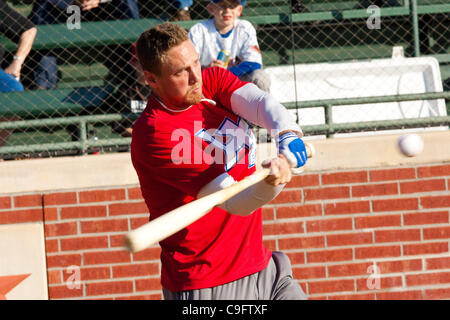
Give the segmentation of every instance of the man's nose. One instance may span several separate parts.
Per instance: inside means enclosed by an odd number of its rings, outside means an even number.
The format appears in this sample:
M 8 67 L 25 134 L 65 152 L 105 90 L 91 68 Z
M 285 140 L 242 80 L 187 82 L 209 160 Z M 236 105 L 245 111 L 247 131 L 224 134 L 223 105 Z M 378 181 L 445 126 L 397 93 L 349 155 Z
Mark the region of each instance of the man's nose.
M 200 81 L 201 75 L 201 74 L 196 71 L 197 70 L 192 69 L 189 75 L 189 83 L 192 85 Z

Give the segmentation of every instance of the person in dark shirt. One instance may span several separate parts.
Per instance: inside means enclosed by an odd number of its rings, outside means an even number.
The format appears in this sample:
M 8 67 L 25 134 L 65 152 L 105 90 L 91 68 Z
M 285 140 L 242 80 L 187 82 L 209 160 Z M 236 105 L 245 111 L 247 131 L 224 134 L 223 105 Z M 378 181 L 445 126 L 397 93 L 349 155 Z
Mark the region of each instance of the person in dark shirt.
M 11 62 L 4 60 L 5 52 L 4 48 L 0 45 L 0 92 L 5 93 L 3 92 L 23 91 L 24 87 L 20 81 L 22 66 L 30 51 L 36 35 L 37 30 L 33 23 L 7 5 L 5 1 L 0 0 L 0 33 L 4 35 L 12 41 L 19 44 Z M 12 130 L 0 130 L 0 146 L 4 145 L 12 132 Z M 14 120 L 17 118 L 8 118 L 0 117 L 0 121 Z M 3 64 L 6 67 L 3 69 Z
M 5 1 L 0 0 L 0 33 L 4 35 L 14 42 L 18 43 L 18 47 L 12 60 L 4 69 L 0 67 L 0 92 L 23 91 L 24 89 L 20 81 L 21 71 L 25 58 L 27 57 L 32 47 L 37 31 L 35 25 L 29 20 L 8 6 Z M 3 61 L 5 54 L 4 48 L 0 44 L 0 62 L 2 66 L 9 62 Z

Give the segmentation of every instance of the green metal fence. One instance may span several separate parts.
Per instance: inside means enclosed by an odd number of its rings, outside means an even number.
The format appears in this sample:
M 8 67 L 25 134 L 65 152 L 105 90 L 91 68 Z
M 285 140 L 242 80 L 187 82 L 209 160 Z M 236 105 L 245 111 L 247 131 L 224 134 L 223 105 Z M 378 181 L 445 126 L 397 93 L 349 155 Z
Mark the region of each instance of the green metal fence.
M 264 69 L 270 74 L 272 83 L 271 93 L 294 113 L 306 134 L 331 136 L 340 133 L 421 127 L 449 127 L 450 49 L 450 3 L 446 0 L 367 1 L 301 0 L 248 0 L 241 18 L 250 21 L 255 27 L 263 57 Z M 73 12 L 52 5 L 46 8 L 47 13 L 52 12 L 55 23 L 37 25 L 38 30 L 32 49 L 23 66 L 20 80 L 26 90 L 22 92 L 0 93 L 0 158 L 8 159 L 129 150 L 129 129 L 139 113 L 139 107 L 149 94 L 149 89 L 137 82 L 133 67 L 130 63 L 132 44 L 142 31 L 165 20 L 174 20 L 178 12 L 168 1 L 137 1 L 138 18 L 112 13 L 110 7 L 122 1 L 111 0 L 92 10 L 80 11 L 81 17 L 78 25 Z M 189 9 L 190 21 L 173 21 L 188 29 L 202 19 L 210 18 L 206 9 L 208 1 L 195 1 Z M 32 1 L 8 1 L 10 6 L 25 16 L 31 17 L 36 11 Z M 6 52 L 2 64 L 3 69 L 9 65 L 18 45 L 4 36 L 0 41 Z M 39 76 L 44 60 L 57 66 L 56 84 Z

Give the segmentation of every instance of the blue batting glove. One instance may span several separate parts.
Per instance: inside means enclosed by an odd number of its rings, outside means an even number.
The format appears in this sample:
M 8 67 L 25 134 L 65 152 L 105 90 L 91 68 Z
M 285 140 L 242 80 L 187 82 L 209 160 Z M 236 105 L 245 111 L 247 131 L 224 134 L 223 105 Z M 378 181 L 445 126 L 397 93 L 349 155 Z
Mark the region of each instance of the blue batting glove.
M 292 168 L 297 168 L 301 167 L 305 165 L 308 158 L 304 142 L 298 137 L 296 133 L 292 132 L 288 132 L 279 136 L 278 140 L 279 152 L 284 155 L 290 164 Z

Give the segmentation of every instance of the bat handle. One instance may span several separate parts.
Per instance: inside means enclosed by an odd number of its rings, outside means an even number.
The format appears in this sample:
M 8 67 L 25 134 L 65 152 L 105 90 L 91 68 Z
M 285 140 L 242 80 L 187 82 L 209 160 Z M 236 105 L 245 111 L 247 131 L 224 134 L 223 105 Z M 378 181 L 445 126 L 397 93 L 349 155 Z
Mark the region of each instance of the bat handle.
M 315 156 L 316 152 L 314 145 L 310 143 L 305 142 L 305 147 L 308 158 L 311 158 Z

